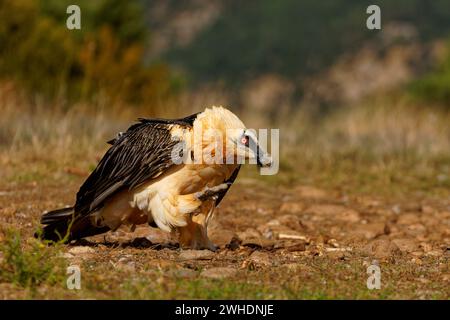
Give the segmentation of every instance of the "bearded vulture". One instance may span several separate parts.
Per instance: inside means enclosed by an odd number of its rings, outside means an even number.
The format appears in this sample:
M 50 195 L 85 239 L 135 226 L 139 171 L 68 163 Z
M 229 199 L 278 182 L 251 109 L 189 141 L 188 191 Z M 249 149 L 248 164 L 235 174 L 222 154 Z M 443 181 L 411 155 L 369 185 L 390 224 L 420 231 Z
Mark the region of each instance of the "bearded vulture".
M 240 119 L 230 111 L 221 107 L 211 107 L 202 112 L 180 119 L 173 120 L 163 119 L 139 119 L 139 123 L 132 125 L 126 132 L 118 134 L 116 138 L 108 142 L 112 145 L 79 190 L 76 196 L 75 206 L 44 213 L 40 222 L 45 226 L 36 236 L 46 240 L 66 242 L 118 229 L 122 224 L 131 226 L 133 231 L 136 225 L 147 223 L 168 232 L 178 232 L 180 246 L 196 249 L 218 249 L 207 237 L 207 226 L 216 206 L 220 203 L 239 172 L 240 166 L 238 159 L 252 160 L 260 166 L 270 166 L 271 158 L 258 144 L 255 134 L 246 128 Z

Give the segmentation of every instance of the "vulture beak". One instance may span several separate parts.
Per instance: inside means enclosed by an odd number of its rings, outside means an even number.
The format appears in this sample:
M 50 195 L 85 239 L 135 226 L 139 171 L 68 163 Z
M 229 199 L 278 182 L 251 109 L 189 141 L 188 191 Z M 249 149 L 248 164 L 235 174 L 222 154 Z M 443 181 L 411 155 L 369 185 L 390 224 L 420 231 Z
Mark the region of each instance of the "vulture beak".
M 257 165 L 260 167 L 270 167 L 272 164 L 272 157 L 266 152 L 261 148 L 258 145 L 257 150 Z

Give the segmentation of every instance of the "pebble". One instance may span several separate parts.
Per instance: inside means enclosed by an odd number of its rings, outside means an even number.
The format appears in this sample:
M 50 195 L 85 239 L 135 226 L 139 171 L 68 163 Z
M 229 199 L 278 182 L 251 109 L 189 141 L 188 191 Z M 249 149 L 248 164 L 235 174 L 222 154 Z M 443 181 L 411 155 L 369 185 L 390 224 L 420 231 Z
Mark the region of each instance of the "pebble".
M 272 265 L 272 260 L 269 255 L 268 253 L 257 251 L 255 251 L 250 255 L 249 260 L 259 266 L 267 266 Z
M 369 243 L 364 249 L 365 253 L 371 256 L 373 256 L 377 258 L 388 258 L 396 254 L 400 253 L 399 249 L 396 244 L 388 240 L 382 239 L 377 239 L 379 240 L 374 240 Z
M 76 255 L 88 254 L 93 253 L 96 251 L 92 248 L 87 246 L 77 246 L 73 247 L 67 251 L 71 254 Z
M 221 279 L 230 277 L 234 276 L 237 272 L 237 270 L 229 267 L 217 267 L 213 268 L 210 268 L 203 271 L 199 274 L 203 277 L 215 279 Z
M 183 250 L 178 257 L 179 260 L 210 260 L 214 257 L 214 253 L 208 250 Z
M 413 240 L 404 238 L 406 239 L 395 239 L 391 241 L 398 247 L 400 251 L 409 253 L 415 251 L 417 251 L 418 247 L 417 243 Z

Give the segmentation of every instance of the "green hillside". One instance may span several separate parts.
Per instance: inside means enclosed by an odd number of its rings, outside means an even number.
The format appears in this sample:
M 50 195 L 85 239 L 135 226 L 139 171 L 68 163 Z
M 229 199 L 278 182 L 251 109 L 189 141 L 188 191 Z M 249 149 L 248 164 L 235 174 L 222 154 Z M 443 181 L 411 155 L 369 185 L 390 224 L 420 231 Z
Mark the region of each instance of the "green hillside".
M 238 84 L 253 76 L 269 72 L 278 73 L 290 78 L 302 77 L 326 68 L 343 53 L 356 51 L 365 41 L 377 38 L 380 32 L 366 29 L 366 7 L 371 4 L 378 4 L 381 8 L 383 27 L 392 22 L 409 24 L 416 28 L 418 41 L 426 41 L 449 35 L 450 29 L 450 2 L 443 0 L 432 1 L 420 0 L 378 1 L 345 0 L 325 1 L 303 0 L 280 0 L 240 1 L 223 1 L 223 12 L 213 24 L 201 31 L 191 44 L 185 47 L 172 47 L 165 56 L 171 64 L 182 67 L 193 83 L 222 79 L 231 84 Z M 175 1 L 172 6 L 177 6 Z

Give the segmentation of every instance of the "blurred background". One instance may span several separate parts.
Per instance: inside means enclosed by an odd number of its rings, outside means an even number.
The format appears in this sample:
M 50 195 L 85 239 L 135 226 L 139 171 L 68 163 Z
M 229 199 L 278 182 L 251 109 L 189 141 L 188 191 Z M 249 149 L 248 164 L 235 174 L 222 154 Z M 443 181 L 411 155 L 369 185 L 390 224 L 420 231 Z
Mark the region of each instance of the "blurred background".
M 378 1 L 344 0 L 324 1 L 302 0 L 262 0 L 256 1 L 218 0 L 154 1 L 132 0 L 0 0 L 0 160 L 3 168 L 27 166 L 27 170 L 0 173 L 0 178 L 31 180 L 50 174 L 56 179 L 64 166 L 66 171 L 83 173 L 90 170 L 107 147 L 105 141 L 138 117 L 181 117 L 214 105 L 227 106 L 237 113 L 250 128 L 281 128 L 281 180 L 341 186 L 352 185 L 362 190 L 368 184 L 383 187 L 396 180 L 409 181 L 418 188 L 450 188 L 450 2 L 446 0 L 412 0 Z M 382 30 L 366 29 L 367 8 L 371 3 L 381 7 Z M 81 9 L 81 30 L 68 30 L 66 7 L 76 3 Z

